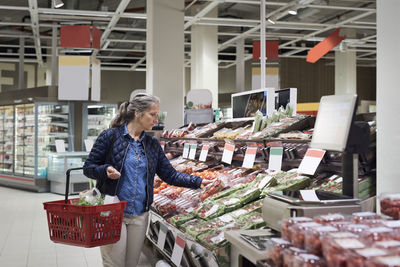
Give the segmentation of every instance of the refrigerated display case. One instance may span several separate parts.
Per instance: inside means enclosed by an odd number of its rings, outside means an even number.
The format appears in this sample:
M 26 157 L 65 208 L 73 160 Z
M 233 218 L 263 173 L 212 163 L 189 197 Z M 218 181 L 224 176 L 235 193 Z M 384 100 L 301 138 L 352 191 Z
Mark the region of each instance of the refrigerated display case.
M 101 132 L 109 127 L 111 121 L 117 112 L 118 106 L 115 104 L 83 104 L 83 108 L 82 115 L 83 113 L 82 128 L 82 147 L 84 150 L 84 140 L 89 139 L 94 141 Z
M 52 102 L 34 102 L 32 103 L 4 106 L 0 106 L 0 174 L 0 184 L 22 187 L 40 191 L 47 191 L 48 185 L 47 179 L 48 156 L 49 152 L 56 152 L 55 140 L 64 140 L 66 151 L 71 151 L 73 142 L 72 138 L 73 126 L 71 120 L 73 117 L 73 104 Z
M 12 173 L 14 169 L 14 160 L 13 162 L 14 154 L 13 150 L 14 142 L 14 106 L 4 106 L 0 108 L 0 172 L 8 173 Z

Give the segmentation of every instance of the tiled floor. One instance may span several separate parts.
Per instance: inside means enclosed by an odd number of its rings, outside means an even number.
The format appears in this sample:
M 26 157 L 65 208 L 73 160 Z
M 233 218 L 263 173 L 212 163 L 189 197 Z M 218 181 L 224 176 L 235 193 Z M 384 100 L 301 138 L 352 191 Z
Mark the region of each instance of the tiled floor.
M 101 267 L 102 265 L 99 248 L 84 248 L 53 243 L 49 238 L 46 215 L 46 213 L 43 207 L 43 202 L 63 199 L 64 196 L 50 193 L 38 193 L 4 187 L 0 185 L 0 267 Z M 141 267 L 155 265 L 150 263 L 142 252 L 142 256 L 139 265 Z

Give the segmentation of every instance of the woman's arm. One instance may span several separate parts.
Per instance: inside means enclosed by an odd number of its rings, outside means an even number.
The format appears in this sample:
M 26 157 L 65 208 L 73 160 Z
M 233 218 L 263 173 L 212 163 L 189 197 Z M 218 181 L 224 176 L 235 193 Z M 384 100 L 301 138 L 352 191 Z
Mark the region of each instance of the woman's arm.
M 106 157 L 111 145 L 112 139 L 113 130 L 108 129 L 100 133 L 93 146 L 91 150 L 87 159 L 84 164 L 84 175 L 90 178 L 96 179 L 98 183 L 102 184 L 107 178 L 107 168 L 112 165 L 106 162 Z
M 201 187 L 203 179 L 199 177 L 176 171 L 172 166 L 169 161 L 166 157 L 160 145 L 158 143 L 158 165 L 156 171 L 157 175 L 168 184 L 183 187 L 193 188 L 196 189 Z

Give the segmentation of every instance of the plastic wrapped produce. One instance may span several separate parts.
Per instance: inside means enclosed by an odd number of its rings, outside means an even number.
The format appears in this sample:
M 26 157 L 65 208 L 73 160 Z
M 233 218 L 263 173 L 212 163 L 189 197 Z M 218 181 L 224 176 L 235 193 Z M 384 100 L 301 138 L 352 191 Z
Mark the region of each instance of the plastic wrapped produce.
M 314 228 L 320 227 L 323 225 L 315 222 L 306 222 L 304 223 L 299 223 L 294 225 L 290 227 L 290 231 L 291 241 L 293 245 L 300 248 L 304 248 L 304 244 L 305 236 L 306 232 Z
M 186 233 L 191 236 L 195 238 L 198 234 L 202 234 L 201 233 L 198 229 L 198 225 L 205 221 L 204 220 L 197 218 L 190 220 L 182 224 L 180 228 Z
M 334 227 L 341 231 L 343 230 L 341 229 L 345 229 L 345 226 L 350 224 L 354 224 L 350 221 L 340 221 L 338 222 L 333 222 L 329 223 L 329 225 Z
M 290 228 L 294 225 L 300 223 L 308 222 L 312 222 L 313 221 L 311 218 L 307 217 L 291 217 L 293 218 L 289 218 L 282 221 L 282 230 L 281 228 L 282 238 L 283 238 L 289 241 L 291 241 Z
M 355 223 L 359 223 L 363 220 L 372 219 L 380 219 L 381 217 L 375 213 L 373 212 L 357 212 L 352 214 L 352 218 L 351 220 Z
M 322 258 L 312 254 L 300 254 L 296 256 L 295 255 L 292 261 L 292 267 L 324 267 L 326 266 L 325 262 Z
M 180 228 L 180 226 L 189 221 L 195 218 L 197 216 L 193 213 L 191 212 L 188 212 L 184 213 L 178 214 L 174 216 L 169 219 L 170 223 L 174 225 L 179 228 Z
M 345 225 L 341 228 L 340 229 L 341 231 L 345 231 L 353 233 L 359 235 L 364 231 L 365 231 L 371 228 L 370 227 L 366 225 L 362 224 L 347 224 L 349 225 Z
M 252 211 L 254 212 L 249 213 L 238 218 L 237 221 L 242 225 L 244 225 L 243 229 L 256 229 L 266 225 L 266 224 L 263 218 L 262 217 L 260 212 Z
M 247 187 L 236 191 L 233 195 L 233 197 L 239 198 L 242 205 L 244 205 L 258 198 L 259 198 L 261 191 L 257 188 Z
M 400 267 L 400 256 L 396 256 L 386 256 L 374 257 L 367 263 L 366 267 Z
M 212 183 L 207 185 L 200 194 L 199 196 L 202 201 L 212 195 L 221 191 L 225 188 L 225 184 L 219 179 L 215 179 Z
M 324 224 L 328 224 L 334 222 L 340 222 L 345 221 L 345 217 L 341 214 L 336 213 L 332 214 L 322 215 L 314 217 L 314 221 L 318 223 Z
M 229 213 L 232 217 L 237 218 L 238 218 L 247 214 L 251 213 L 251 212 L 260 210 L 262 206 L 262 203 L 263 199 L 262 199 L 252 202 L 241 208 L 233 211 Z
M 337 232 L 338 230 L 337 228 L 330 226 L 321 226 L 323 227 L 318 227 L 307 230 L 305 236 L 305 248 L 308 253 L 314 254 L 318 256 L 322 256 L 322 246 L 321 241 L 327 233 L 333 232 Z
M 253 133 L 255 133 L 259 131 L 260 131 L 260 129 L 262 122 L 263 116 L 262 111 L 261 113 L 258 109 L 257 111 L 254 119 L 254 122 Z
M 400 254 L 400 241 L 396 240 L 383 240 L 385 241 L 380 241 L 374 242 L 372 246 L 375 247 L 384 249 L 393 253 Z
M 203 245 L 211 250 L 216 248 L 221 247 L 227 244 L 227 240 L 225 238 L 224 234 L 224 230 L 219 229 L 215 229 L 215 230 L 200 234 L 196 239 Z M 231 223 L 232 227 L 227 229 L 234 229 L 236 228 L 233 223 L 232 225 Z
M 327 241 L 323 245 L 323 254 L 329 267 L 345 266 L 347 260 L 346 255 L 346 251 L 353 249 L 359 249 L 366 248 L 365 244 L 357 238 L 335 238 Z M 330 233 L 326 238 L 335 233 Z
M 300 254 L 304 254 L 308 252 L 303 249 L 302 249 L 295 247 L 289 247 L 283 250 L 283 267 L 291 267 L 292 265 L 292 261 L 294 257 Z
M 375 228 L 371 228 L 364 231 L 360 234 L 361 238 L 368 242 L 370 244 L 371 244 L 377 241 L 390 240 L 395 239 L 399 240 L 400 239 L 398 235 L 394 234 L 392 229 L 385 227 L 373 227 Z
M 215 201 L 215 203 L 221 205 L 225 206 L 224 212 L 229 212 L 237 209 L 242 206 L 240 199 L 235 197 L 230 196 L 226 196 L 228 197 L 225 197 Z
M 243 184 L 237 184 L 232 187 L 219 192 L 207 198 L 209 199 L 206 200 L 211 201 L 215 201 L 225 197 L 233 195 L 235 192 L 248 186 L 249 185 Z
M 350 267 L 362 267 L 366 266 L 368 261 L 370 261 L 372 257 L 383 256 L 384 256 L 388 255 L 388 251 L 384 250 L 385 249 L 376 248 L 368 247 L 370 248 L 356 249 L 353 251 L 348 251 L 347 254 L 348 261 L 347 262 L 347 266 Z
M 385 193 L 380 196 L 380 205 L 381 213 L 390 216 L 396 220 L 400 219 L 400 194 L 396 193 L 397 194 L 394 194 Z
M 283 251 L 291 246 L 290 242 L 286 240 L 279 238 L 271 238 L 270 240 L 271 244 L 271 248 L 267 250 L 267 257 L 269 261 L 272 264 L 278 267 L 283 266 Z
M 217 217 L 225 213 L 225 208 L 223 205 L 217 204 L 213 202 L 205 202 L 207 203 L 202 203 L 202 205 L 198 208 L 197 212 L 197 216 L 205 220 L 209 220 L 213 218 Z
M 371 227 L 385 226 L 384 223 L 388 220 L 382 219 L 368 219 L 366 220 L 362 220 L 360 223 L 368 226 Z

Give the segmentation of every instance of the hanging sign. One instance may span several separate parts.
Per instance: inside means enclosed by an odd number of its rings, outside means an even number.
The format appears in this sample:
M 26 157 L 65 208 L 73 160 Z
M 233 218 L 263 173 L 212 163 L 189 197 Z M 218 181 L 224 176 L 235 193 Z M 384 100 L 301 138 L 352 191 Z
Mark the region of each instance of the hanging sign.
M 225 143 L 222 159 L 222 163 L 223 162 L 230 164 L 231 164 L 235 147 L 234 145 L 229 143 Z
M 306 61 L 310 63 L 314 63 L 324 56 L 326 54 L 345 39 L 347 38 L 340 36 L 339 37 L 340 28 L 336 30 L 330 35 L 310 50 L 309 49 L 308 54 L 306 60 Z
M 190 144 L 186 143 L 184 145 L 183 153 L 182 157 L 184 158 L 188 158 L 189 150 L 189 145 Z
M 297 171 L 299 173 L 303 174 L 314 175 L 314 174 L 322 159 L 326 151 L 325 150 L 317 149 L 308 149 Z
M 281 171 L 283 152 L 283 147 L 270 147 L 269 164 L 268 169 L 272 170 Z
M 204 161 L 202 162 L 206 161 L 209 150 L 209 145 L 203 145 L 201 151 L 199 159 L 199 161 Z
M 247 168 L 252 168 L 254 164 L 255 159 L 257 151 L 257 147 L 253 146 L 248 146 L 250 147 L 247 147 L 245 155 L 243 162 L 242 167 Z
M 190 144 L 190 146 L 189 159 L 190 159 L 194 160 L 195 158 L 197 148 L 197 144 Z
M 172 254 L 171 259 L 171 260 L 176 266 L 180 266 L 181 261 L 184 250 L 185 244 L 185 240 L 178 235 L 176 237 L 175 243 Z

